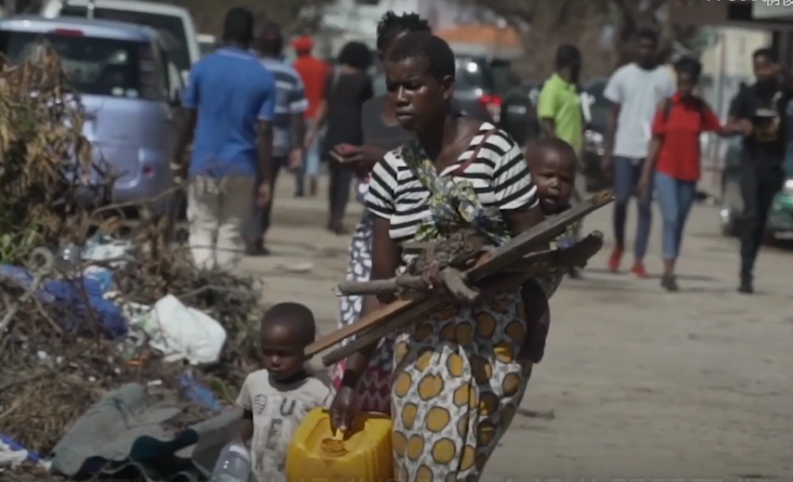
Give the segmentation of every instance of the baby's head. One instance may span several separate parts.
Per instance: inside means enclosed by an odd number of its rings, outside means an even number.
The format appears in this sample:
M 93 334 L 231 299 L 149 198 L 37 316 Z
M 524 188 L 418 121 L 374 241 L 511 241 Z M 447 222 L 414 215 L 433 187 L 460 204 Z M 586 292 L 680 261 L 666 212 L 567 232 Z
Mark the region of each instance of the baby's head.
M 315 340 L 316 332 L 315 321 L 311 310 L 304 305 L 292 302 L 286 302 L 274 305 L 263 316 L 260 327 L 260 340 L 264 367 L 276 381 L 284 381 L 303 372 L 306 360 L 304 352 L 306 347 Z
M 536 186 L 542 210 L 546 215 L 557 214 L 569 208 L 571 197 L 573 193 L 576 173 L 578 163 L 576 153 L 570 144 L 558 138 L 543 138 L 528 146 L 526 155 L 532 179 Z

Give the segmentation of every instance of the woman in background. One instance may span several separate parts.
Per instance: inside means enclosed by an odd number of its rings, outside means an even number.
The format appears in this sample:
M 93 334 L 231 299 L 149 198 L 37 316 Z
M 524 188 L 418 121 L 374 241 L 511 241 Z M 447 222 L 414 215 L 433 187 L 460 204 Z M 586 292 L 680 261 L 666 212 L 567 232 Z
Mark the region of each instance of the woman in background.
M 338 57 L 338 64 L 328 78 L 325 88 L 325 97 L 319 108 L 314 125 L 306 137 L 306 145 L 310 146 L 323 126 L 328 125 L 321 150 L 323 160 L 327 161 L 330 175 L 329 206 L 327 229 L 339 235 L 347 233 L 343 223 L 349 196 L 352 173 L 337 157 L 330 154 L 335 149 L 345 149 L 363 145 L 363 130 L 361 117 L 362 105 L 373 96 L 371 77 L 367 73 L 373 62 L 372 55 L 368 47 L 360 42 L 349 42 L 342 49 Z
M 739 133 L 736 126 L 723 127 L 712 109 L 700 98 L 694 94 L 703 67 L 697 59 L 683 57 L 674 64 L 677 86 L 676 92 L 660 106 L 653 121 L 648 160 L 645 164 L 639 186 L 640 194 L 645 195 L 654 185 L 663 217 L 662 249 L 663 263 L 662 287 L 668 291 L 679 291 L 674 269 L 680 251 L 685 223 L 696 194 L 696 188 L 701 172 L 700 135 L 705 132 L 714 132 L 721 136 L 729 136 Z

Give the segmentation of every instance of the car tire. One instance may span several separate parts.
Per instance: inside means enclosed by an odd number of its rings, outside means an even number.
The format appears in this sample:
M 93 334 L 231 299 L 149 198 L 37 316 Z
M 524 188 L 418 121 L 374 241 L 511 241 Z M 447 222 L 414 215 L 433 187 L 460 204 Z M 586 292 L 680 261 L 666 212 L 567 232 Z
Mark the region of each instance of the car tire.
M 738 235 L 738 229 L 740 214 L 742 211 L 742 202 L 740 186 L 737 180 L 728 180 L 723 183 L 722 189 L 720 214 L 721 222 L 721 231 L 724 236 L 734 237 Z

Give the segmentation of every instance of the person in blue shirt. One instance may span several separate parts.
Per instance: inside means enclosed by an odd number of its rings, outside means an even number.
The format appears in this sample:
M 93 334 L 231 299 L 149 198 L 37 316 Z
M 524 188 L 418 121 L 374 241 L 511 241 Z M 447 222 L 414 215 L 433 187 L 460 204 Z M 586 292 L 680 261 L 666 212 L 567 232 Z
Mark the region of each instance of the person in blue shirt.
M 177 127 L 177 143 L 173 167 L 179 176 L 188 176 L 188 198 L 189 244 L 194 261 L 198 267 L 232 269 L 253 240 L 246 239 L 245 230 L 252 216 L 255 202 L 264 207 L 269 204 L 272 194 L 272 124 L 277 93 L 273 75 L 249 49 L 253 38 L 254 16 L 248 9 L 231 8 L 225 18 L 221 47 L 197 62 L 192 68 L 183 98 L 183 106 L 186 112 Z M 187 150 L 192 142 L 194 151 L 187 162 Z
M 302 148 L 306 131 L 304 115 L 308 107 L 303 81 L 292 65 L 282 61 L 284 40 L 280 25 L 269 21 L 262 26 L 259 37 L 254 42 L 254 49 L 259 56 L 261 63 L 273 74 L 278 94 L 274 110 L 273 125 L 272 169 L 270 180 L 275 183 L 283 167 L 296 174 L 301 168 L 303 156 Z M 265 235 L 270 226 L 270 215 L 273 200 L 265 207 L 256 208 L 252 219 L 249 237 L 253 242 L 248 251 L 248 255 L 268 255 L 269 251 L 264 242 Z

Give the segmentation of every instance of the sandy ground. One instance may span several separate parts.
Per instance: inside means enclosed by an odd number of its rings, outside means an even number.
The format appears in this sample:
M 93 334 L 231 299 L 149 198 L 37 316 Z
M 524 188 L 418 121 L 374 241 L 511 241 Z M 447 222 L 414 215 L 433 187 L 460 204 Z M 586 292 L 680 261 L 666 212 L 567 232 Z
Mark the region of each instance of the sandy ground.
M 627 481 L 697 480 L 701 482 L 761 480 L 793 480 L 793 378 L 788 371 L 793 369 L 793 253 L 769 248 L 760 254 L 755 297 L 736 294 L 738 262 L 736 241 L 719 236 L 716 209 L 697 206 L 689 221 L 680 270 L 681 293 L 671 294 L 661 291 L 658 279 L 637 280 L 627 274 L 612 274 L 605 271 L 607 249 L 594 259 L 583 280 L 566 281 L 552 300 L 553 322 L 545 361 L 535 368 L 523 406 L 527 413 L 517 417 L 487 468 L 483 481 Z M 316 228 L 324 223 L 323 200 L 291 200 L 290 186 L 281 185 L 276 203 L 276 223 L 270 236 L 274 257 L 246 261 L 245 269 L 265 276 L 267 302 L 294 300 L 309 304 L 319 319 L 322 333 L 335 328 L 337 301 L 331 289 L 344 275 L 347 241 Z M 660 270 L 659 221 L 657 212 L 647 266 L 652 273 Z M 589 217 L 585 227 L 610 233 L 610 212 L 608 208 Z M 528 411 L 553 412 L 553 419 L 533 417 Z M 354 220 L 357 208 L 349 216 Z

